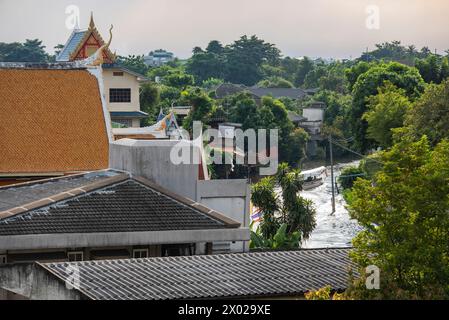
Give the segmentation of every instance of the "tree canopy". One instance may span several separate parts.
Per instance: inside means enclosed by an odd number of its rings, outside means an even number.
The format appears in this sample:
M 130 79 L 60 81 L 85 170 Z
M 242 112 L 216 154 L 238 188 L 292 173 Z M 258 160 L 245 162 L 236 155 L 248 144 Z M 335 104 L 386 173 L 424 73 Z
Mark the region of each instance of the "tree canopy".
M 399 89 L 389 82 L 386 82 L 383 86 L 378 89 L 378 94 L 368 98 L 368 111 L 365 112 L 362 118 L 368 123 L 367 134 L 368 138 L 375 140 L 383 149 L 387 148 L 391 146 L 393 142 L 393 129 L 402 127 L 403 125 L 405 115 L 411 104 L 403 89 Z
M 45 48 L 41 40 L 37 39 L 29 40 L 31 39 L 27 39 L 24 43 L 15 42 L 11 43 L 6 43 L 0 42 L 0 61 L 5 62 L 30 62 L 45 63 L 50 62 L 55 58 L 46 53 Z
M 381 298 L 385 299 L 400 298 L 449 298 L 449 248 L 448 244 L 449 224 L 448 214 L 449 210 L 449 141 L 442 140 L 433 151 L 427 138 L 423 136 L 418 142 L 405 139 L 393 146 L 391 150 L 381 153 L 382 169 L 375 174 L 373 181 L 358 179 L 354 185 L 350 207 L 350 215 L 356 219 L 363 228 L 353 241 L 354 249 L 353 259 L 363 268 L 369 265 L 374 265 L 381 269 L 380 290 L 367 290 L 363 278 L 348 291 L 349 296 L 357 298 Z
M 386 80 L 397 87 L 404 90 L 405 95 L 411 100 L 415 100 L 424 90 L 425 83 L 418 71 L 414 68 L 395 62 L 385 63 L 371 65 L 367 71 L 358 76 L 352 90 L 353 100 L 352 107 L 349 112 L 348 119 L 351 125 L 352 133 L 355 139 L 355 147 L 361 151 L 365 151 L 374 145 L 373 141 L 368 138 L 366 133 L 368 125 L 365 120 L 361 120 L 363 115 L 368 110 L 368 102 L 367 98 L 378 93 L 378 88 L 382 86 Z M 366 65 L 364 64 L 362 68 L 364 69 Z M 357 65 L 355 68 L 358 69 Z

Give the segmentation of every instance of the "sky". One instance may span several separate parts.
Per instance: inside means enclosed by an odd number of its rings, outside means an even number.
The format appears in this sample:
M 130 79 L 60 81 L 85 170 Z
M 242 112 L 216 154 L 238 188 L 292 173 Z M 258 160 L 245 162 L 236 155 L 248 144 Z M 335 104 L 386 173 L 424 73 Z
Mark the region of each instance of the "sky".
M 79 9 L 80 27 L 87 28 L 91 10 L 98 29 L 106 40 L 110 24 L 114 25 L 111 49 L 121 55 L 136 54 L 147 54 L 152 50 L 161 48 L 174 52 L 179 58 L 188 58 L 194 46 L 205 47 L 210 40 L 218 40 L 225 44 L 231 43 L 244 34 L 255 35 L 277 46 L 285 56 L 298 57 L 304 56 L 330 58 L 355 58 L 368 49 L 373 49 L 376 43 L 399 40 L 405 45 L 413 44 L 420 48 L 426 46 L 439 52 L 449 49 L 449 1 L 443 0 L 171 0 L 0 0 L 0 42 L 11 42 L 37 38 L 42 40 L 51 54 L 55 45 L 65 43 L 71 31 L 66 25 L 66 20 L 73 21 L 66 12 L 67 7 L 73 5 Z

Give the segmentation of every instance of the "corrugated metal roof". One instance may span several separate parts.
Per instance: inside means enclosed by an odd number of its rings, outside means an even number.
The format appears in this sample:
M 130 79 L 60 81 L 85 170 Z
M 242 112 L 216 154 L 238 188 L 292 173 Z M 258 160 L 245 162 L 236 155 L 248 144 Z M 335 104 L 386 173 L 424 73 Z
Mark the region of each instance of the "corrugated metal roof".
M 57 57 L 55 61 L 69 61 L 70 55 L 77 47 L 87 31 L 85 30 L 74 30 L 71 35 L 68 41 Z
M 75 270 L 79 271 L 80 287 L 76 289 L 91 299 L 106 300 L 114 299 L 121 300 L 134 300 L 149 299 L 153 300 L 172 299 L 246 297 L 288 295 L 297 295 L 329 285 L 335 290 L 345 290 L 348 282 L 348 271 L 352 268 L 356 277 L 355 264 L 348 258 L 349 248 L 342 249 L 321 249 L 290 251 L 258 252 L 234 254 L 190 256 L 79 262 L 73 263 L 54 263 L 38 264 L 60 279 L 68 280 Z

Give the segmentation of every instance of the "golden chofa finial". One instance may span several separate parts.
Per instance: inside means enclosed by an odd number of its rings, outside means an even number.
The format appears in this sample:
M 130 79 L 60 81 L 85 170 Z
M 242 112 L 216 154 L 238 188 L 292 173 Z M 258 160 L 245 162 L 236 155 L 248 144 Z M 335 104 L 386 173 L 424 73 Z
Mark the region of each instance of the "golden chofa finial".
M 100 47 L 95 53 L 94 55 L 88 58 L 88 59 L 92 58 L 94 60 L 88 64 L 91 66 L 101 66 L 104 62 L 103 53 L 107 48 L 108 50 L 112 40 L 112 32 L 113 26 L 112 24 L 109 30 L 110 37 L 108 42 Z
M 91 12 L 89 27 L 89 29 L 94 29 L 95 27 L 95 25 L 93 17 L 93 12 Z

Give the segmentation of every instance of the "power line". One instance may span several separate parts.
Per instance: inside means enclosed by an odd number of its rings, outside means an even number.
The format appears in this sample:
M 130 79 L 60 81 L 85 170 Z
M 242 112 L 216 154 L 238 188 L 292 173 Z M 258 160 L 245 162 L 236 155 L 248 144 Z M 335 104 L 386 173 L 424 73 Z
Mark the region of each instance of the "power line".
M 332 139 L 332 143 L 342 148 L 343 149 L 355 154 L 363 158 L 367 157 L 367 156 L 357 152 L 336 142 L 333 140 Z M 371 161 L 376 162 L 380 164 L 384 164 L 382 162 L 375 159 L 370 158 Z

